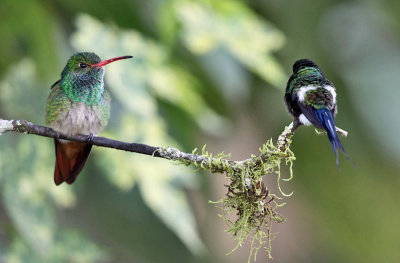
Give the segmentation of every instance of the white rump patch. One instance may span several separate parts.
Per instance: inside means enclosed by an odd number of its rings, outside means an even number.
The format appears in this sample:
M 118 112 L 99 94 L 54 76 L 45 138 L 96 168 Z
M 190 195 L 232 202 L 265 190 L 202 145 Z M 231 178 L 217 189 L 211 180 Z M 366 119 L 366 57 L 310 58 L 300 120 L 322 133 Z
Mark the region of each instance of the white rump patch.
M 299 121 L 304 125 L 309 126 L 312 124 L 306 117 L 304 114 L 301 114 L 299 117 Z
M 336 92 L 334 87 L 330 86 L 324 86 L 324 88 L 328 90 L 331 94 L 333 98 L 333 103 L 335 106 L 336 102 Z
M 308 91 L 317 89 L 319 87 L 313 86 L 304 86 L 306 87 L 301 87 L 298 92 L 297 94 L 298 94 L 299 101 L 302 102 L 305 100 L 305 95 Z
M 305 96 L 308 91 L 314 90 L 318 88 L 317 86 L 311 86 L 311 85 L 309 86 L 301 87 L 298 92 L 298 97 L 300 102 L 302 102 L 305 100 Z M 333 103 L 335 106 L 336 102 L 336 92 L 334 87 L 326 85 L 326 86 L 322 87 L 324 88 L 330 92 L 332 96 L 333 100 Z

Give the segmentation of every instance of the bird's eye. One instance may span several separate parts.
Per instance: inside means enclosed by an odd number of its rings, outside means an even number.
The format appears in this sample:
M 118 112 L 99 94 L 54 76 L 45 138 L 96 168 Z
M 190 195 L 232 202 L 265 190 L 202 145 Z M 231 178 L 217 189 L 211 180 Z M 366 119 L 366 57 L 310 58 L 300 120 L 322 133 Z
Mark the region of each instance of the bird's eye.
M 80 63 L 79 66 L 81 68 L 85 68 L 88 66 L 84 63 Z

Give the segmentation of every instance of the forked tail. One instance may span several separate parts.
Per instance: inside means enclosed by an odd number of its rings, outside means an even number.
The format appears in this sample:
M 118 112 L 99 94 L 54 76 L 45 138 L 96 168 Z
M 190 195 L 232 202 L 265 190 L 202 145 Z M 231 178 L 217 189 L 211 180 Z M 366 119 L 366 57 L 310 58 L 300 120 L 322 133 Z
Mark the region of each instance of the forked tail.
M 333 113 L 329 110 L 325 108 L 322 109 L 314 110 L 315 115 L 318 121 L 321 125 L 326 131 L 336 157 L 336 163 L 339 168 L 339 156 L 338 149 L 339 149 L 343 152 L 347 159 L 351 161 L 350 157 L 348 156 L 343 147 L 336 132 L 336 130 Z

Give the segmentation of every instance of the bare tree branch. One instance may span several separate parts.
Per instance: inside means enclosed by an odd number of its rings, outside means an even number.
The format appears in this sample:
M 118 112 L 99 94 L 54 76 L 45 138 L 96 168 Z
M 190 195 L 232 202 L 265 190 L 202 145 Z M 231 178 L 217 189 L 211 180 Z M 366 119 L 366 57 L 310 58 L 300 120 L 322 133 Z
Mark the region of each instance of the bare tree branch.
M 157 151 L 159 148 L 143 144 L 135 143 L 128 143 L 120 141 L 109 139 L 104 137 L 100 137 L 94 136 L 90 139 L 88 135 L 65 135 L 58 132 L 50 128 L 42 126 L 36 125 L 32 123 L 25 120 L 0 120 L 0 135 L 5 132 L 12 131 L 23 133 L 31 134 L 58 139 L 61 139 L 73 141 L 90 143 L 94 145 L 104 147 L 111 148 L 148 155 L 152 155 L 156 157 L 161 157 Z
M 86 135 L 64 135 L 50 128 L 34 124 L 25 120 L 0 120 L 0 135 L 5 132 L 15 131 L 15 132 L 31 134 L 58 139 L 90 143 L 97 146 L 133 152 L 171 160 L 182 161 L 190 164 L 194 164 L 216 172 L 222 173 L 230 169 L 240 170 L 249 163 L 250 159 L 239 161 L 233 161 L 225 159 L 219 159 L 215 162 L 217 159 L 189 153 L 183 152 L 175 148 L 170 147 L 166 148 L 160 147 L 156 147 L 144 144 L 136 143 L 129 143 L 111 139 L 104 137 L 93 136 L 92 138 Z M 297 120 L 288 125 L 279 137 L 277 143 L 280 151 L 261 155 L 253 157 L 259 159 L 255 164 L 256 166 L 258 162 L 264 162 L 273 155 L 277 155 L 284 156 L 286 151 L 290 145 L 292 136 L 297 128 L 301 125 Z M 336 126 L 337 131 L 343 136 L 347 136 L 347 132 L 337 127 Z M 214 163 L 220 163 L 217 165 Z

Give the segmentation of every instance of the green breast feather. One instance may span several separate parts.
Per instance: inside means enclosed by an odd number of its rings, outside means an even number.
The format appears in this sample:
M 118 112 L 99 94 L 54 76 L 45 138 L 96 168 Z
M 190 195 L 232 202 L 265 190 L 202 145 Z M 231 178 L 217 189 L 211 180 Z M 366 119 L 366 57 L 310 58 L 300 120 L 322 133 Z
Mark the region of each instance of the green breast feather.
M 57 83 L 52 89 L 50 94 L 47 100 L 46 115 L 46 125 L 54 126 L 56 122 L 61 121 L 60 119 L 64 117 L 67 111 L 72 111 L 78 106 L 82 104 L 86 104 L 92 110 L 98 112 L 99 118 L 100 123 L 101 121 L 101 126 L 105 127 L 110 117 L 110 97 L 108 92 L 104 90 L 102 94 L 100 99 L 94 104 L 88 105 L 84 102 L 75 101 L 67 97 L 67 96 L 61 87 L 60 83 Z

